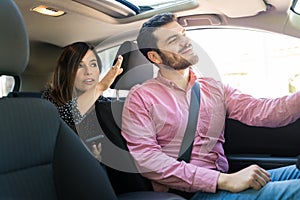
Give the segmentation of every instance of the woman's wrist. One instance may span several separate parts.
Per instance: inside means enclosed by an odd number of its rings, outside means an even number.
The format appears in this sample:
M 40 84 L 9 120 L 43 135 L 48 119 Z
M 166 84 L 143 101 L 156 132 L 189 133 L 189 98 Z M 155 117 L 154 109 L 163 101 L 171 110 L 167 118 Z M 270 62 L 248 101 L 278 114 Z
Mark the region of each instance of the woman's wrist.
M 96 91 L 98 95 L 98 96 L 102 95 L 102 93 L 106 90 L 105 87 L 104 85 L 103 87 L 103 84 L 101 82 L 97 84 L 96 87 Z

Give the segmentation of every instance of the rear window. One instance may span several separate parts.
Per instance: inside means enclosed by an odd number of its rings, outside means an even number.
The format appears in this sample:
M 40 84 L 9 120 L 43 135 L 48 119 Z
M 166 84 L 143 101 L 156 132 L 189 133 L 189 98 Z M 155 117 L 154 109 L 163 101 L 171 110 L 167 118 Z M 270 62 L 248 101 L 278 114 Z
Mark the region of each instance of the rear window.
M 102 71 L 100 75 L 100 79 L 103 78 L 103 77 L 113 65 L 114 60 L 116 56 L 117 52 L 119 48 L 119 45 L 107 49 L 100 52 L 98 52 L 98 54 L 101 60 L 102 64 Z M 108 97 L 116 97 L 115 90 L 111 89 L 106 89 L 108 90 L 104 91 L 103 96 Z
M 1 76 L 0 77 L 0 97 L 6 96 L 8 93 L 12 91 L 15 83 L 14 77 L 10 76 L 3 75 Z

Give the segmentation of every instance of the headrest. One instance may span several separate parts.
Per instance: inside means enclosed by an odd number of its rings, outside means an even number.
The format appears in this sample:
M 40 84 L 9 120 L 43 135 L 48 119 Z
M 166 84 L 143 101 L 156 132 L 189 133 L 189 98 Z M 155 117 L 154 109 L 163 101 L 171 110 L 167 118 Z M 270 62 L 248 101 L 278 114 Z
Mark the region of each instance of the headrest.
M 23 18 L 16 4 L 11 0 L 1 0 L 0 13 L 0 25 L 1 29 L 0 34 L 0 75 L 17 75 L 21 74 L 24 70 L 28 63 L 29 57 L 29 42 L 27 32 Z
M 154 71 L 153 69 L 154 65 L 149 61 L 145 58 L 145 57 L 139 50 L 137 44 L 132 41 L 125 41 L 120 47 L 118 51 L 116 56 L 121 55 L 123 56 L 123 62 L 121 67 L 123 68 L 123 73 L 118 76 L 113 83 L 110 88 L 114 89 L 123 90 L 130 90 L 132 86 L 142 83 L 147 80 L 153 78 Z

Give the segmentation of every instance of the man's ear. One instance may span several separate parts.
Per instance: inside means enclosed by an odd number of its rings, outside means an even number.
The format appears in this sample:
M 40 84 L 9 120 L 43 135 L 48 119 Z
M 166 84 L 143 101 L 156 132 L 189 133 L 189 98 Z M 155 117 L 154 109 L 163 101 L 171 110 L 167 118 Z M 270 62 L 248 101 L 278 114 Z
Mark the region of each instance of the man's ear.
M 150 60 L 154 63 L 157 64 L 161 64 L 162 62 L 162 60 L 159 54 L 155 51 L 149 51 L 147 54 L 147 55 L 149 59 Z

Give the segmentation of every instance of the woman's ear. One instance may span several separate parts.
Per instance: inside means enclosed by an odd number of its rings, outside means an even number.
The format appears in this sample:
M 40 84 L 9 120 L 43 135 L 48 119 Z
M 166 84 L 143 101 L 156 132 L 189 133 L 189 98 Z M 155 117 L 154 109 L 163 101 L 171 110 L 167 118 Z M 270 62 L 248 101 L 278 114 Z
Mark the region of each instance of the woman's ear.
M 161 64 L 162 62 L 162 60 L 159 54 L 155 51 L 149 51 L 147 54 L 147 55 L 149 59 L 150 60 L 154 63 L 157 64 Z

